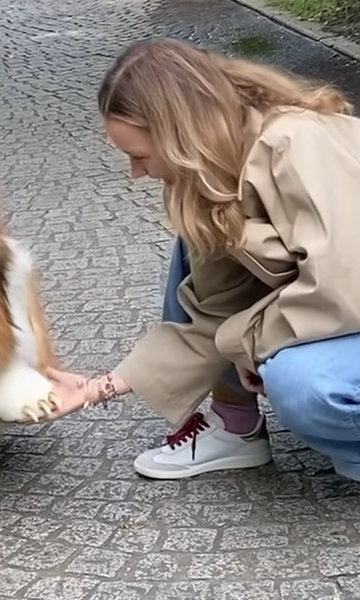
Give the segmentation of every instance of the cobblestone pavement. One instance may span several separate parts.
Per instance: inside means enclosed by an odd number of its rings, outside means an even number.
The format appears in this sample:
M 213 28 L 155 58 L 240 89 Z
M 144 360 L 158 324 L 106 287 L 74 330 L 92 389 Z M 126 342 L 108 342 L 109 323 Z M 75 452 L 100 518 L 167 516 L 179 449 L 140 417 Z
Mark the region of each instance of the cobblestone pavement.
M 51 424 L 6 430 L 0 440 L 0 599 L 67 600 L 348 600 L 360 599 L 360 486 L 336 477 L 326 460 L 307 449 L 279 427 L 273 415 L 269 415 L 275 464 L 255 471 L 215 474 L 181 482 L 151 482 L 135 476 L 131 462 L 138 453 L 162 440 L 168 426 L 141 403 L 129 400 L 111 406 L 110 410 L 94 409 Z M 7 220 L 12 231 L 30 244 L 41 270 L 46 307 L 65 368 L 93 370 L 116 364 L 148 326 L 158 319 L 171 242 L 161 208 L 159 186 L 129 181 L 124 160 L 104 143 L 97 114 L 96 91 L 102 72 L 121 47 L 132 39 L 165 34 L 204 42 L 232 53 L 242 49 L 241 34 L 251 38 L 245 47 L 265 51 L 268 59 L 342 83 L 355 97 L 360 87 L 360 68 L 325 49 L 286 31 L 226 0 L 149 1 L 135 0 L 0 0 L 0 42 L 3 61 L 0 67 L 0 165 Z

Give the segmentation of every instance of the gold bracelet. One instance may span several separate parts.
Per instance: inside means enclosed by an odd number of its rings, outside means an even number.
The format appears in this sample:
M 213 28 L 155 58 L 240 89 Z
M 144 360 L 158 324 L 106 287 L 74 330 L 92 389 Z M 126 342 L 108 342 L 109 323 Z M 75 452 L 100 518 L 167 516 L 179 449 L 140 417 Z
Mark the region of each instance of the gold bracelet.
M 119 393 L 117 392 L 113 382 L 113 377 L 111 372 L 107 372 L 97 377 L 97 382 L 100 401 L 103 402 L 105 408 L 108 409 L 108 402 L 115 399 L 119 397 Z M 103 388 L 102 379 L 106 375 L 106 382 Z
M 89 407 L 95 406 L 98 402 L 92 402 L 87 399 L 88 393 L 88 385 L 90 381 L 95 380 L 97 384 L 99 398 L 99 402 L 103 403 L 105 408 L 108 409 L 108 402 L 119 397 L 120 394 L 117 392 L 115 387 L 113 383 L 113 377 L 110 371 L 105 373 L 105 374 L 97 376 L 93 376 L 85 380 L 77 382 L 77 387 L 83 390 L 84 399 L 83 408 L 85 409 Z M 103 387 L 102 379 L 106 375 L 106 382 Z

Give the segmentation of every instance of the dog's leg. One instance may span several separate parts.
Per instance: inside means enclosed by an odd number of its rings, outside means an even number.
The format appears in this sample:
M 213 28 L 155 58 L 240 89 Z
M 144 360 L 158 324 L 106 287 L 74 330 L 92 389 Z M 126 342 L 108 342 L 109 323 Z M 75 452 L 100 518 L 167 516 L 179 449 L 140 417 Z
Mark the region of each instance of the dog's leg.
M 55 355 L 49 333 L 48 326 L 40 296 L 40 291 L 35 271 L 31 270 L 28 280 L 27 287 L 27 307 L 30 324 L 35 336 L 36 354 L 36 368 L 42 375 L 46 375 L 46 368 L 50 366 L 57 368 L 59 367 L 59 361 Z
M 52 349 L 38 287 L 33 270 L 30 256 L 13 240 L 7 238 L 7 242 L 11 251 L 11 259 L 7 273 L 7 301 L 13 324 L 12 330 L 15 340 L 12 352 L 8 344 L 7 348 L 8 362 L 0 372 L 0 421 L 11 422 L 27 421 L 31 420 L 36 421 L 54 409 L 59 403 L 58 399 L 54 393 L 51 382 L 46 379 L 46 367 L 52 365 L 57 365 L 54 353 Z M 0 295 L 0 314 L 1 312 L 1 293 Z M 0 315 L 0 334 L 1 332 L 1 313 Z

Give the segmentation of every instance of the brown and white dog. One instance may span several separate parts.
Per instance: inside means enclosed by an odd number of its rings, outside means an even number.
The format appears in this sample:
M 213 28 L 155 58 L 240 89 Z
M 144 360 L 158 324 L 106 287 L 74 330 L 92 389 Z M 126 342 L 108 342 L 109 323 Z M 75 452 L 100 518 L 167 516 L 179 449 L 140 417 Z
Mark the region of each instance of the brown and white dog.
M 51 411 L 58 403 L 51 384 L 46 378 L 46 367 L 57 366 L 57 360 L 53 352 L 36 278 L 30 254 L 14 239 L 5 235 L 0 228 L 0 421 L 11 423 L 22 421 L 36 421 Z

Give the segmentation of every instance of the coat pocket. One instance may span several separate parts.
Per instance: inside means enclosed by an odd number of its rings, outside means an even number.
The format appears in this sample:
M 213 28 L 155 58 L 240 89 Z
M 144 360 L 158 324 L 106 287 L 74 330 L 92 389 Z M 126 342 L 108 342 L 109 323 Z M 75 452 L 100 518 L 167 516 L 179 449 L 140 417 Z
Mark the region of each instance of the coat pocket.
M 277 232 L 271 224 L 259 219 L 249 219 L 246 224 L 244 246 L 240 249 L 230 251 L 232 258 L 244 266 L 256 277 L 272 289 L 275 289 L 294 280 L 298 274 L 297 261 L 297 255 L 288 251 L 284 245 Z
M 243 265 L 247 267 L 253 274 L 271 288 L 276 289 L 296 279 L 298 272 L 297 266 L 290 267 L 289 263 L 282 263 L 279 261 L 271 261 L 271 265 L 269 265 L 269 261 L 262 259 L 261 261 L 244 249 L 241 260 Z

